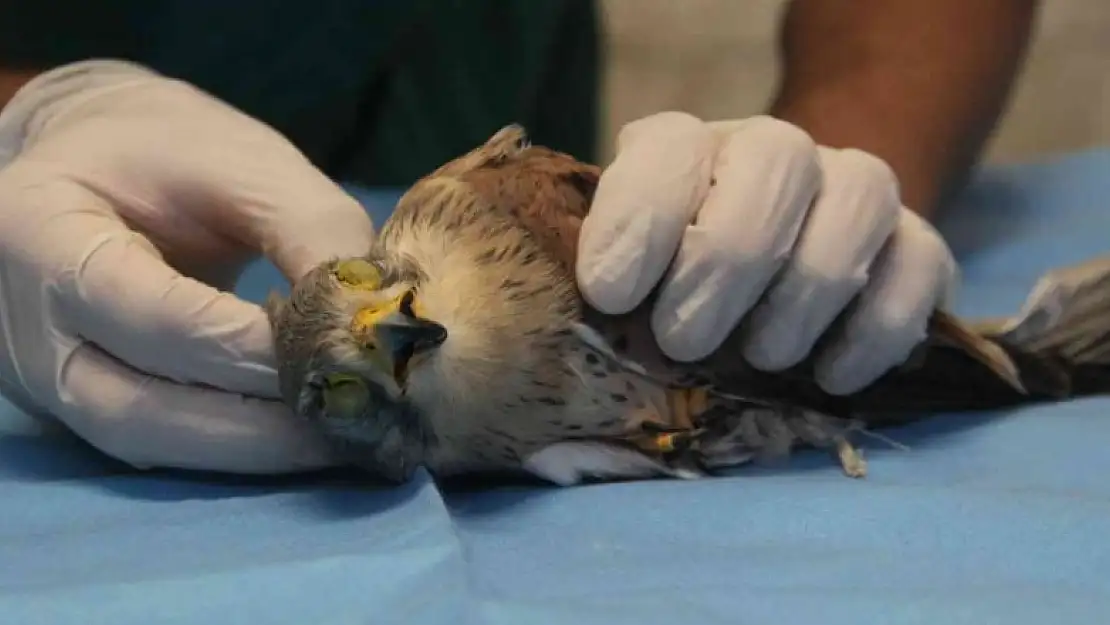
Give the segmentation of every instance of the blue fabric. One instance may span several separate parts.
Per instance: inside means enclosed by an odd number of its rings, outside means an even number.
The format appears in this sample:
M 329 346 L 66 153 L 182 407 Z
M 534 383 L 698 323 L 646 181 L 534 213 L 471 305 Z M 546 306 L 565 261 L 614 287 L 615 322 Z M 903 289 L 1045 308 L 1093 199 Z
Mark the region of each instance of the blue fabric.
M 806 452 L 787 467 L 744 470 L 731 477 L 695 482 L 656 481 L 561 490 L 520 486 L 466 492 L 444 491 L 423 478 L 399 489 L 373 490 L 332 479 L 248 484 L 195 476 L 140 475 L 122 469 L 66 437 L 27 434 L 26 421 L 4 406 L 0 459 L 0 623 L 26 625 L 65 623 L 275 625 L 391 624 L 644 625 L 771 623 L 880 624 L 1101 623 L 1110 611 L 1110 453 L 1110 400 L 1093 399 L 972 417 L 942 416 L 890 433 L 911 452 L 869 446 L 871 476 L 865 481 L 847 480 L 824 454 Z M 980 176 L 944 226 L 966 269 L 961 311 L 973 314 L 1007 313 L 1016 308 L 1040 271 L 1110 249 L 1110 150 L 1045 163 L 989 170 Z M 259 267 L 250 274 L 242 291 L 256 299 L 280 280 L 270 267 Z M 381 220 L 393 195 L 359 193 Z

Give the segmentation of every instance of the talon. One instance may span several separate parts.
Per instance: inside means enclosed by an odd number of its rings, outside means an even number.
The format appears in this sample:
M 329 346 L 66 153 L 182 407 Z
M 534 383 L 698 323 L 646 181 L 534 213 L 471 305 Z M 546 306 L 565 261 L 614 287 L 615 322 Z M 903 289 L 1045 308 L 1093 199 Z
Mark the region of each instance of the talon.
M 674 451 L 676 448 L 676 433 L 665 433 L 657 436 L 654 440 L 654 446 L 656 451 L 667 453 Z
M 866 477 L 867 471 L 867 464 L 862 456 L 862 452 L 856 449 L 844 438 L 839 438 L 836 443 L 836 453 L 842 469 L 847 477 L 860 478 Z
M 674 451 L 677 447 L 677 438 L 678 434 L 666 421 L 659 412 L 645 409 L 633 411 L 627 422 L 630 429 L 625 439 L 643 452 L 654 454 L 665 454 Z
M 636 447 L 646 452 L 656 454 L 668 454 L 697 443 L 697 438 L 703 432 L 695 424 L 695 419 L 709 410 L 709 393 L 705 387 L 692 388 L 667 389 L 664 396 L 666 405 L 666 410 L 648 409 L 634 410 L 626 423 L 639 431 L 628 438 Z
M 697 445 L 696 432 L 679 432 L 667 432 L 640 438 L 636 444 L 641 450 L 656 454 L 670 454 L 678 451 L 687 450 Z

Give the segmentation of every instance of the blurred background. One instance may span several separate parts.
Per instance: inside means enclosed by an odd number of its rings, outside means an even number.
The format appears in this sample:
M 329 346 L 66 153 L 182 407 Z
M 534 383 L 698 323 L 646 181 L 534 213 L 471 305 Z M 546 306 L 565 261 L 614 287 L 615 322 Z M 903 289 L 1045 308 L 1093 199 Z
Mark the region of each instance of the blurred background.
M 680 109 L 705 118 L 737 117 L 761 113 L 769 101 L 777 79 L 774 41 L 783 0 L 601 0 L 608 49 L 603 84 L 601 155 L 608 161 L 614 137 L 622 124 L 658 110 Z M 1110 144 L 1110 0 L 1045 0 L 1024 74 L 1019 82 L 1009 111 L 988 148 L 988 162 L 1010 162 Z
M 282 4 L 282 11 L 272 11 L 273 0 L 237 0 L 233 2 L 151 2 L 147 0 L 19 0 L 0 0 L 0 60 L 39 68 L 99 55 L 129 58 L 194 83 L 281 130 L 331 176 L 372 186 L 403 186 L 482 141 L 509 120 L 525 124 L 535 141 L 605 164 L 611 159 L 615 135 L 624 123 L 663 110 L 684 110 L 706 119 L 737 118 L 765 112 L 777 84 L 776 39 L 786 0 L 409 0 L 395 2 L 332 0 Z M 1033 43 L 1008 111 L 987 148 L 986 162 L 1006 163 L 1110 145 L 1110 0 L 1042 0 Z M 596 59 L 595 28 L 601 31 L 600 103 L 593 92 Z M 598 117 L 598 129 L 583 123 Z

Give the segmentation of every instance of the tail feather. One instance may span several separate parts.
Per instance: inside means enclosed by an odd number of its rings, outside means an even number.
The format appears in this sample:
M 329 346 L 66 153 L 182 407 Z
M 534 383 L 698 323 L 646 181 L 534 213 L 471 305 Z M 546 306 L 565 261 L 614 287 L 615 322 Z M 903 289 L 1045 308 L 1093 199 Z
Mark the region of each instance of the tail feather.
M 981 334 L 1011 351 L 1031 355 L 1042 361 L 1053 362 L 1066 373 L 1069 381 L 1068 396 L 1077 397 L 1110 393 L 1110 256 L 1101 256 L 1082 263 L 1057 269 L 1046 274 L 1038 281 L 1019 314 L 991 329 L 985 328 Z M 1031 367 L 1028 376 L 1035 372 Z
M 975 331 L 947 313 L 938 312 L 932 320 L 932 328 L 935 332 L 937 342 L 962 350 L 1015 389 L 1023 393 L 1028 393 L 1028 389 L 1023 380 L 1022 374 L 1014 355 L 997 342 Z
M 893 372 L 850 400 L 854 412 L 885 414 L 880 422 L 908 420 L 910 413 L 991 409 L 1042 401 L 1053 401 L 1091 395 L 1110 394 L 1110 255 L 1048 272 L 1038 282 L 1018 314 L 1004 319 L 964 322 L 943 314 L 934 318 L 935 339 L 927 343 L 917 362 Z
M 1038 281 L 1019 314 L 1001 323 L 995 323 L 998 327 L 981 331 L 982 335 L 998 343 L 1033 354 L 1051 355 L 1062 359 L 1071 366 L 1110 365 L 1110 256 L 1103 256 L 1079 264 L 1050 271 Z

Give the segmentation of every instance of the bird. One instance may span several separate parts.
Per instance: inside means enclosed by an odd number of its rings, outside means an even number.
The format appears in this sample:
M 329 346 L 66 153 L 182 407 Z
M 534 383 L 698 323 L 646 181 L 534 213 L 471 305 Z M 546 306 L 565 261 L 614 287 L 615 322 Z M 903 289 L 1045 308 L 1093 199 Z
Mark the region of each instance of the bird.
M 713 354 L 694 362 L 678 362 L 662 354 L 651 333 L 650 312 L 654 294 L 629 313 L 607 316 L 590 307 L 577 288 L 575 264 L 579 229 L 590 208 L 602 168 L 530 141 L 522 125 L 508 124 L 478 146 L 419 179 L 403 194 L 364 256 L 328 259 L 291 283 L 287 297 L 273 291 L 264 304 L 273 335 L 281 399 L 296 415 L 317 425 L 344 461 L 395 484 L 408 481 L 421 466 L 438 478 L 494 471 L 528 475 L 562 487 L 588 482 L 665 478 L 698 479 L 747 464 L 782 458 L 803 447 L 828 450 L 848 477 L 866 477 L 867 465 L 853 439 L 937 413 L 981 410 L 1106 393 L 1110 386 L 1110 257 L 1100 257 L 1045 273 L 1018 314 L 999 319 L 965 320 L 938 308 L 929 321 L 927 336 L 905 362 L 862 390 L 843 396 L 825 393 L 813 379 L 811 358 L 783 372 L 759 372 L 738 357 L 745 330 L 741 323 Z

